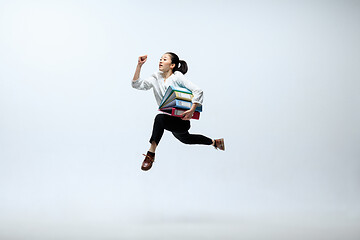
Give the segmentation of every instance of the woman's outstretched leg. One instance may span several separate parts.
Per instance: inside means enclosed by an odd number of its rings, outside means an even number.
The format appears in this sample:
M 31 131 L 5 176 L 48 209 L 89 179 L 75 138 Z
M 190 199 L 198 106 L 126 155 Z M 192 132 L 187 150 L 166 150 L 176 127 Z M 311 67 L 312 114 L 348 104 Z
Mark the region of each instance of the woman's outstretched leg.
M 219 139 L 215 139 L 213 140 L 205 136 L 198 134 L 191 134 L 187 131 L 185 132 L 172 132 L 175 137 L 180 141 L 185 144 L 194 144 L 211 145 L 215 147 L 216 149 L 225 150 L 224 140 L 223 138 Z
M 187 131 L 185 132 L 172 132 L 175 137 L 180 141 L 185 144 L 198 144 L 207 145 L 211 145 L 213 144 L 213 140 L 205 136 L 197 134 L 191 134 Z

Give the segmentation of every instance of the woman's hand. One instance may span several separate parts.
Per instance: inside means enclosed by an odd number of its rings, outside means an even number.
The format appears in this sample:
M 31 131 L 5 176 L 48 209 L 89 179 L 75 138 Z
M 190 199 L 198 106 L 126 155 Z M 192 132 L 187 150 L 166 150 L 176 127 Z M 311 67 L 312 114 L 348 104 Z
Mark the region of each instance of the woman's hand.
M 192 117 L 195 111 L 196 110 L 188 110 L 181 114 L 183 117 L 182 116 L 182 120 L 190 120 Z
M 147 59 L 147 55 L 142 55 L 144 56 L 140 56 L 138 59 L 138 65 L 141 66 L 145 63 Z
M 197 103 L 193 103 L 190 110 L 185 111 L 182 115 L 181 113 L 182 117 L 183 115 L 182 120 L 190 120 L 192 117 L 196 109 L 199 104 Z

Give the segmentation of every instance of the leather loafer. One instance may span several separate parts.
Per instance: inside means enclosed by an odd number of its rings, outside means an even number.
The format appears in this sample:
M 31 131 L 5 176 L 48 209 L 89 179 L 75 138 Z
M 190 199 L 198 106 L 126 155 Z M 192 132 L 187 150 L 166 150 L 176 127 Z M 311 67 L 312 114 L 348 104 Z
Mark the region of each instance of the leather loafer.
M 214 144 L 215 149 L 219 150 L 218 149 L 225 151 L 223 150 L 225 150 L 224 139 L 222 138 L 220 139 L 215 139 L 215 146 Z
M 145 155 L 146 154 L 142 154 L 146 157 L 145 158 L 142 164 L 141 169 L 144 171 L 146 171 L 150 169 L 151 168 L 154 161 L 154 158 L 156 158 L 147 154 Z

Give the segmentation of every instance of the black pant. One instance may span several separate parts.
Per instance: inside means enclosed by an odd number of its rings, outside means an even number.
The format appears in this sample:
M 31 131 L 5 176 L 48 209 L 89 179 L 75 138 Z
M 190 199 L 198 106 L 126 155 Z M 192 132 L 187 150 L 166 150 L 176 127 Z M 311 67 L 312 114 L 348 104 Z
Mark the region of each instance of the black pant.
M 212 139 L 202 135 L 195 134 L 191 134 L 187 131 L 190 129 L 190 120 L 182 120 L 181 118 L 168 115 L 164 114 L 158 114 L 155 118 L 153 128 L 152 135 L 150 139 L 150 143 L 154 142 L 158 145 L 163 135 L 165 129 L 172 132 L 175 137 L 183 143 L 188 144 L 195 144 L 212 145 Z

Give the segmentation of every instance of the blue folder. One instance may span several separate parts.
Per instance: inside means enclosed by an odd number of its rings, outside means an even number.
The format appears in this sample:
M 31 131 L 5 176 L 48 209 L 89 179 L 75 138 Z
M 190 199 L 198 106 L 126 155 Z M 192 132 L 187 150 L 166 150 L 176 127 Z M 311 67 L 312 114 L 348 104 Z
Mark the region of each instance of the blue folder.
M 182 92 L 190 94 L 192 94 L 192 93 L 189 89 L 180 87 L 169 86 L 165 92 L 164 96 L 159 106 L 163 107 L 162 106 L 162 105 L 168 98 L 172 93 L 174 91 Z
M 184 109 L 189 110 L 191 108 L 192 104 L 192 102 L 182 100 L 174 99 L 174 100 L 168 103 L 163 106 L 162 107 L 162 108 L 166 108 L 170 107 Z M 195 111 L 202 112 L 202 105 L 198 105 Z

